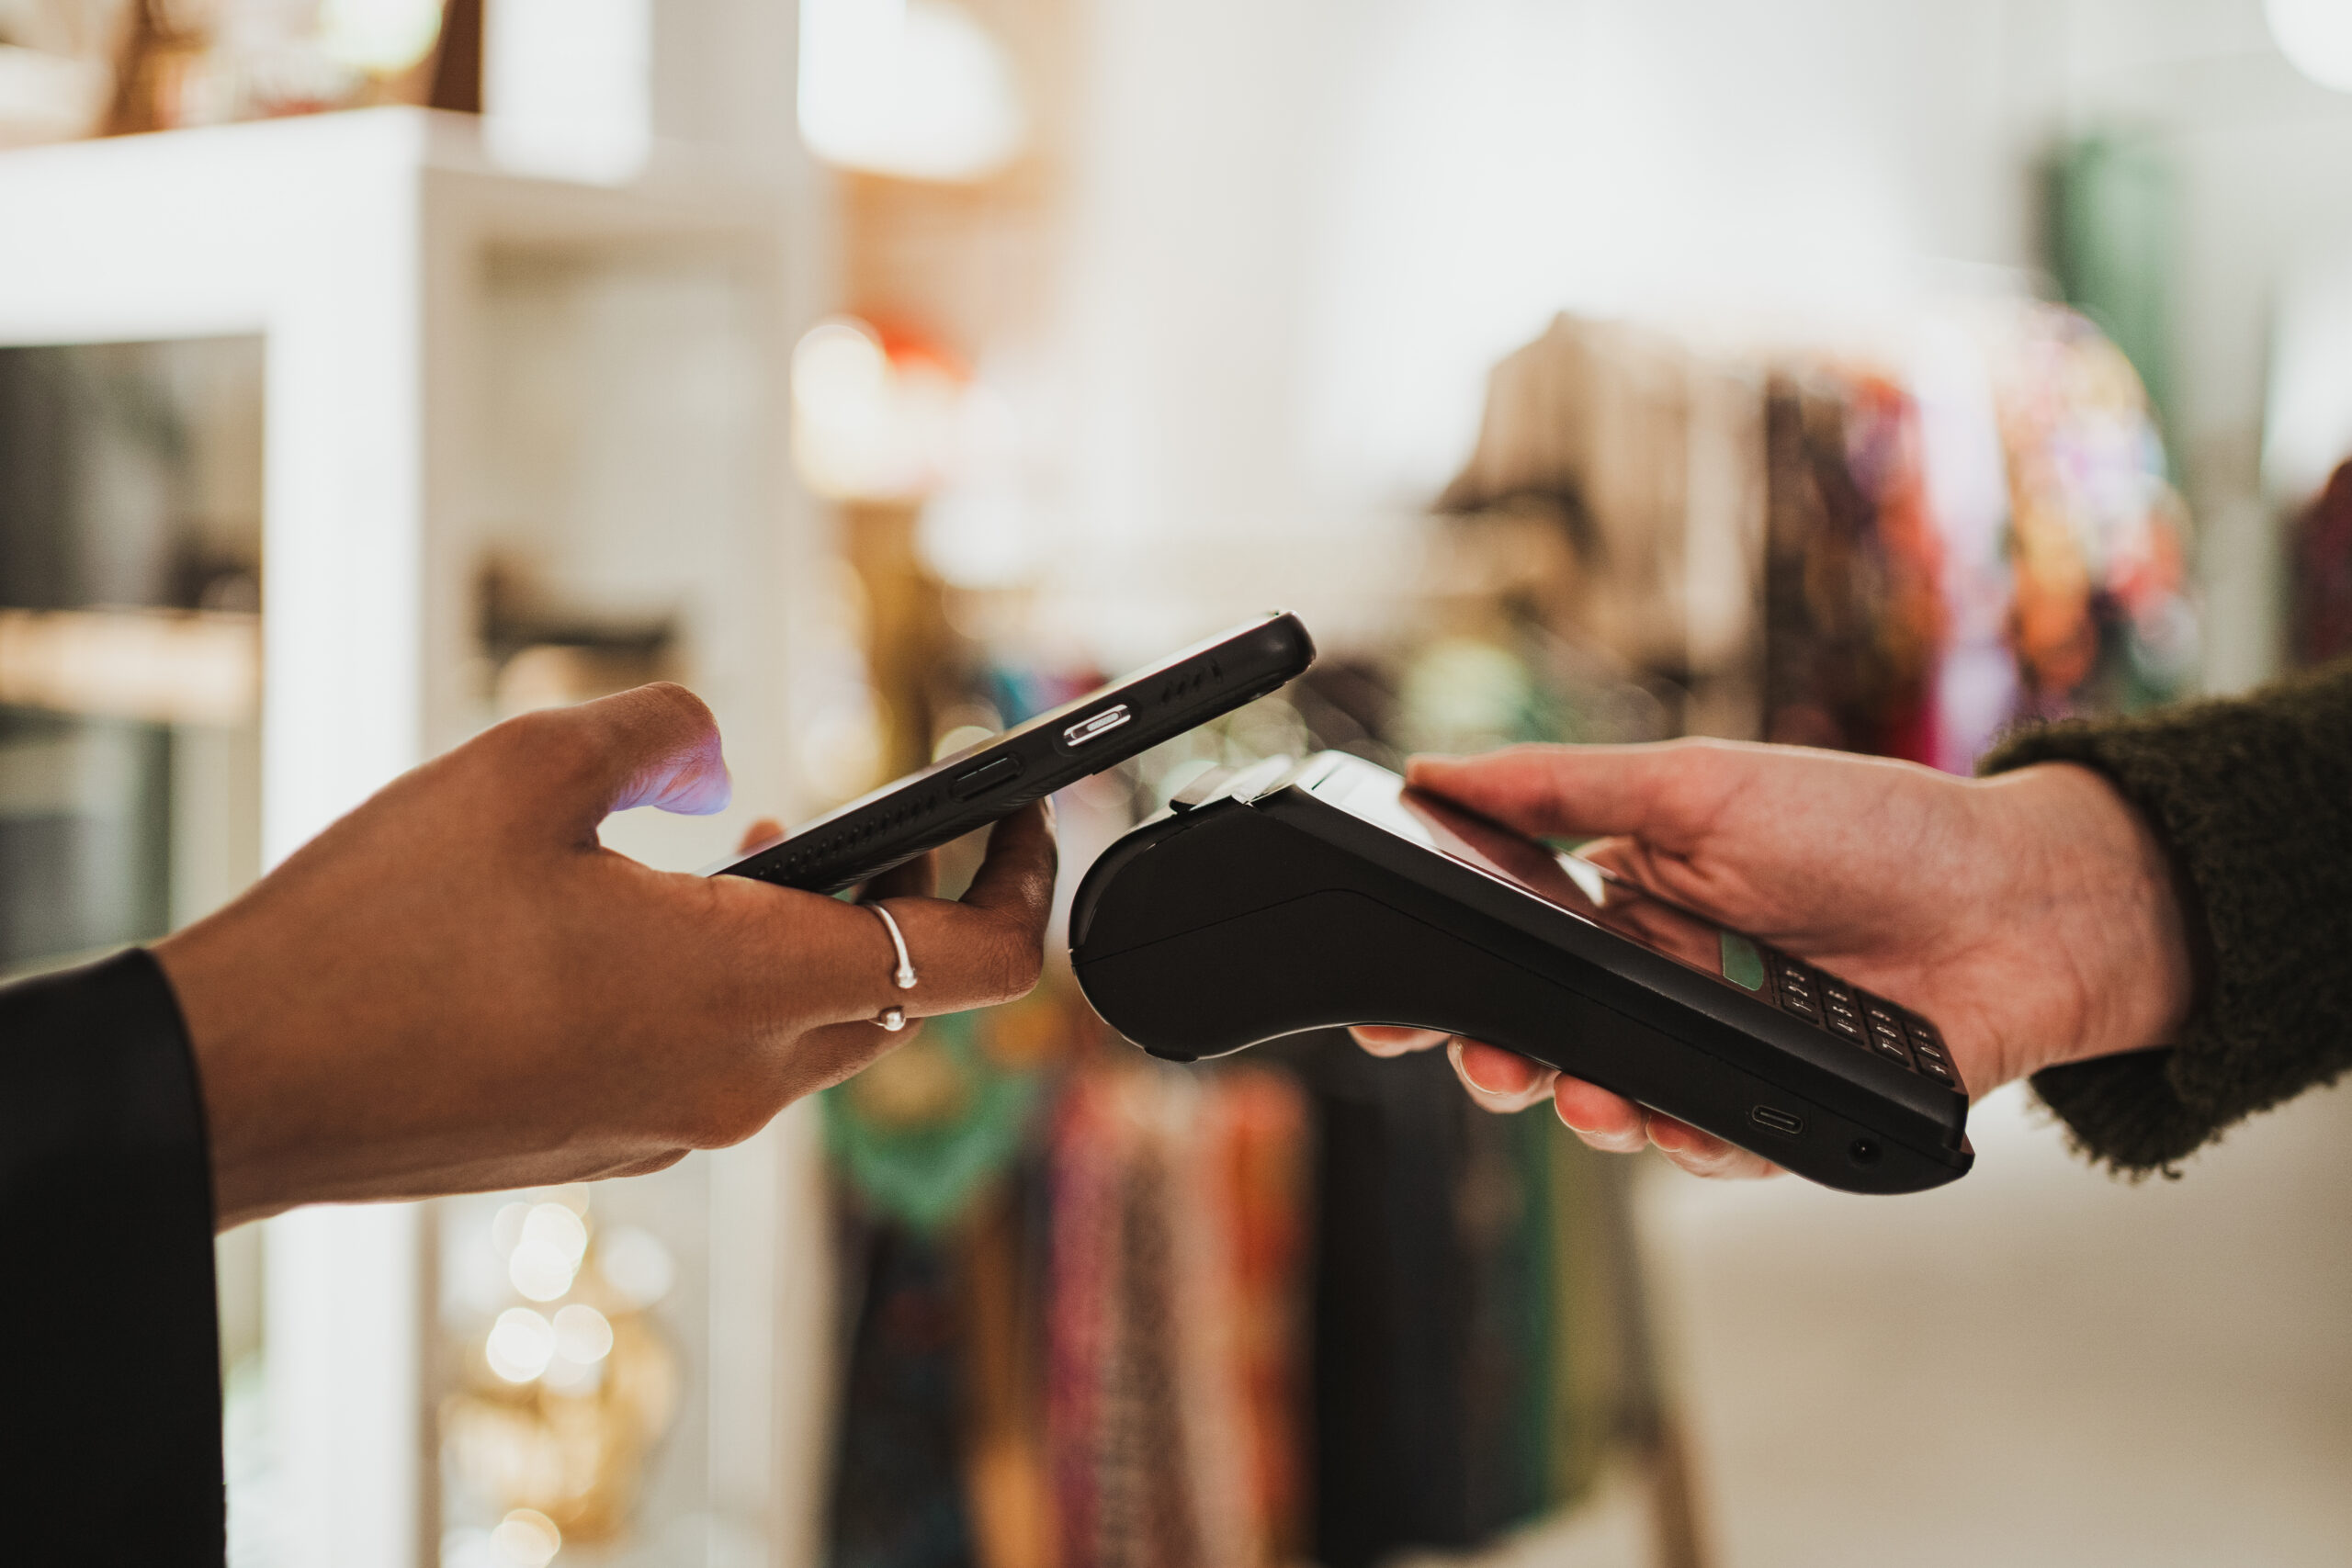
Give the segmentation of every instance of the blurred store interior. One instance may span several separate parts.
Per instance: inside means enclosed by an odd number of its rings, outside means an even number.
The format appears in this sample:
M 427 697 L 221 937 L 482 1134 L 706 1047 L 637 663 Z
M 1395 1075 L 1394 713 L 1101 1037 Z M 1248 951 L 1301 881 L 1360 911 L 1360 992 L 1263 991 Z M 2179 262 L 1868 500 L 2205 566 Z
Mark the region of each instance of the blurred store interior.
M 2352 426 L 2352 11 L 2329 0 L 0 0 L 0 973 L 58 967 L 198 918 L 399 771 L 515 712 L 675 678 L 719 714 L 738 788 L 722 818 L 618 817 L 605 841 L 666 869 L 710 863 L 759 815 L 803 818 L 1270 604 L 1299 612 L 1324 651 L 1306 680 L 1062 797 L 1064 897 L 1096 852 L 1208 767 L 1329 746 L 1392 763 L 1414 750 L 1707 734 L 1874 750 L 1962 773 L 2011 723 L 2234 691 L 2351 645 Z M 288 1214 L 219 1240 L 233 1568 L 1021 1568 L 1608 1564 L 2338 1563 L 2352 1524 L 2352 1100 L 2324 1092 L 2249 1123 L 2168 1180 L 2120 1184 L 2085 1164 L 2014 1087 L 1976 1110 L 1977 1172 L 1928 1197 L 1857 1200 L 1792 1180 L 1725 1187 L 1587 1152 L 1548 1119 L 1474 1112 L 1436 1055 L 1384 1064 L 1317 1035 L 1199 1070 L 1159 1066 L 1109 1034 L 1053 964 L 1030 1000 L 948 1021 L 744 1145 L 626 1182 Z

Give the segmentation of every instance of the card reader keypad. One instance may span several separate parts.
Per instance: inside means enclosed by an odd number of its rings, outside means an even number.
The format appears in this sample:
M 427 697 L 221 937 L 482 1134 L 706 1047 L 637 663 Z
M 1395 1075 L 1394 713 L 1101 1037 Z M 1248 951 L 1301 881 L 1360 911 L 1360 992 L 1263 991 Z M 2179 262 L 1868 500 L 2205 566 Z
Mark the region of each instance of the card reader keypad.
M 1961 1085 L 1939 1031 L 1925 1019 L 1780 952 L 1769 952 L 1768 962 L 1774 998 L 1782 1010 L 1892 1061 L 1955 1089 Z

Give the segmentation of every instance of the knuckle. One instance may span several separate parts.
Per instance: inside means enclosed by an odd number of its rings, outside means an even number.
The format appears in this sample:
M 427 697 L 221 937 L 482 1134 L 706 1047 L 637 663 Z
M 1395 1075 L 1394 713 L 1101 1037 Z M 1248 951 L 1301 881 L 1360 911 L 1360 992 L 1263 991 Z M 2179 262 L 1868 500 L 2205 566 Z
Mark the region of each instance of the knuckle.
M 597 772 L 604 763 L 605 748 L 601 737 L 563 709 L 548 709 L 519 716 L 502 727 L 521 761 L 552 781 L 568 783 Z
M 986 971 L 987 986 L 992 1001 L 1009 1001 L 1026 995 L 1037 985 L 1042 974 L 1043 955 L 1041 946 L 1019 933 L 1009 932 L 997 935 L 989 943 Z

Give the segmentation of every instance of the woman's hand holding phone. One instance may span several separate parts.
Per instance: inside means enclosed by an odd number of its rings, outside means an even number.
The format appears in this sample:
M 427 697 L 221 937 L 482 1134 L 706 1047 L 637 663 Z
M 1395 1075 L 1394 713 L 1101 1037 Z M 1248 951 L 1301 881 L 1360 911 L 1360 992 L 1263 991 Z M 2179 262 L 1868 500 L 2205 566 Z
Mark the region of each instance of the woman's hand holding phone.
M 596 829 L 608 812 L 639 806 L 704 814 L 725 806 L 729 785 L 711 714 L 682 687 L 661 685 L 512 720 L 395 780 L 223 909 L 155 946 L 187 1021 L 207 1111 L 218 1223 L 223 1227 L 305 1202 L 403 1198 L 639 1173 L 752 1135 L 791 1100 L 850 1076 L 901 1038 L 870 1021 L 893 1005 L 911 1018 L 997 1003 L 1026 993 L 1037 977 L 1055 874 L 1053 830 L 1044 805 L 1025 807 L 994 827 L 983 865 L 959 901 L 931 897 L 927 860 L 904 865 L 868 891 L 888 900 L 920 978 L 911 991 L 895 987 L 896 950 L 871 909 L 754 880 L 661 873 L 601 847 Z
M 1973 782 L 1908 763 L 1796 748 L 1690 740 L 1634 747 L 1522 746 L 1476 758 L 1415 758 L 1408 781 L 1534 837 L 1602 839 L 1582 852 L 1643 887 L 1733 929 L 1760 937 L 1938 1021 L 1972 1096 L 2051 1065 L 2161 1043 L 2187 1019 L 2192 995 L 2187 937 L 2163 850 L 2136 811 L 2094 772 L 2052 763 Z M 1680 1168 L 1706 1177 L 1775 1175 L 1770 1162 L 1679 1122 L 1500 1049 L 1426 1031 L 1364 1027 L 1353 1032 L 1366 1049 L 1384 1056 L 1443 1043 L 1476 1103 L 1508 1112 L 1550 1099 L 1563 1122 L 1593 1147 L 1631 1153 L 1653 1143 Z

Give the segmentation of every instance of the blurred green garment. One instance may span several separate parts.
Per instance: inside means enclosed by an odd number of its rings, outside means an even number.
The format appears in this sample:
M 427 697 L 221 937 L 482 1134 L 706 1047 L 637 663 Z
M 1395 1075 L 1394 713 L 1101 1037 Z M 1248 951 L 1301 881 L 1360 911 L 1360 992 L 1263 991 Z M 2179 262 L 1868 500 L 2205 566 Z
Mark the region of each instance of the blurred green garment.
M 870 1210 L 928 1235 L 959 1216 L 980 1188 L 1016 1159 L 1039 1089 L 1038 1073 L 1004 1071 L 989 1060 L 980 1043 L 990 1014 L 980 1012 L 931 1018 L 915 1039 L 820 1098 L 830 1151 L 842 1177 Z

